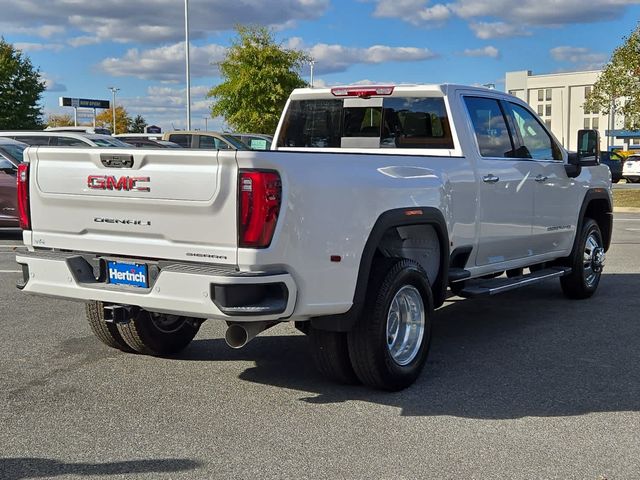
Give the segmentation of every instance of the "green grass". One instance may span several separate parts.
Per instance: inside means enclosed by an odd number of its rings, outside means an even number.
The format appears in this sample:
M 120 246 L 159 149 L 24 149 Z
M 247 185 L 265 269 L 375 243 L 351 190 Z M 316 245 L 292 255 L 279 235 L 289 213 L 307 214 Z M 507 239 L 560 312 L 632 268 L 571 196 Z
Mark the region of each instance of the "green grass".
M 614 207 L 633 207 L 640 208 L 640 190 L 634 190 L 614 189 L 613 192 L 614 203 Z

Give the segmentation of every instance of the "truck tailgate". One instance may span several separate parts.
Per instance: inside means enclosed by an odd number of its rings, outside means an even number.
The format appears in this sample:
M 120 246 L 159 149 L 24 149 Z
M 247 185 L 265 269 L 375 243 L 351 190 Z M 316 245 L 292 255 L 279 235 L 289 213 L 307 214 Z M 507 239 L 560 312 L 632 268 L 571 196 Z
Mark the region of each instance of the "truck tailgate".
M 197 151 L 191 150 L 64 148 L 39 147 L 26 150 L 30 165 L 30 202 L 32 229 L 31 244 L 35 247 L 55 248 L 103 254 L 236 265 L 237 259 L 237 229 L 236 215 L 237 167 L 235 152 Z

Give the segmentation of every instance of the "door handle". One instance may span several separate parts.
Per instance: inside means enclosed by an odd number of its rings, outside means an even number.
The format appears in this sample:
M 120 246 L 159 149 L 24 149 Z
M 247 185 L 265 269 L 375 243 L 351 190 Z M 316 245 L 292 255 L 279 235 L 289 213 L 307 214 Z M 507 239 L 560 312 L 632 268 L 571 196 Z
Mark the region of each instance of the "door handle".
M 499 177 L 496 176 L 492 174 L 487 174 L 489 175 L 483 176 L 483 182 L 487 183 L 491 183 L 491 184 L 495 183 L 499 181 Z
M 535 181 L 538 182 L 545 182 L 548 178 L 548 177 L 541 174 L 540 174 L 536 176 Z

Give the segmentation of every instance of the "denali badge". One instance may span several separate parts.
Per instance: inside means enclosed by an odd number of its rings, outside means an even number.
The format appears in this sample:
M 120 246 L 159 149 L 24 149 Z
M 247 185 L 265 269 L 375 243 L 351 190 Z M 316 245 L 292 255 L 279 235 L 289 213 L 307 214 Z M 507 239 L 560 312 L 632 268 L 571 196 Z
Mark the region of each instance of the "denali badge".
M 89 175 L 87 181 L 87 185 L 89 189 L 104 190 L 133 191 L 150 192 L 150 186 L 139 186 L 140 183 L 150 183 L 150 177 L 134 177 L 124 176 L 117 178 L 115 176 L 97 175 Z
M 94 222 L 98 223 L 121 224 L 126 225 L 147 226 L 151 226 L 151 221 L 130 219 L 119 219 L 99 217 L 95 217 Z

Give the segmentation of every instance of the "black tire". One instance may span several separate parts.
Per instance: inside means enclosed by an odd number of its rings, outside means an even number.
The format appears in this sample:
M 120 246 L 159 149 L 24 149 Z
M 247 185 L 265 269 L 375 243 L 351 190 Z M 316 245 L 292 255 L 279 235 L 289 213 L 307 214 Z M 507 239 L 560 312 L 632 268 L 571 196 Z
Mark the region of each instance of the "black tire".
M 115 323 L 111 322 L 106 322 L 104 318 L 104 307 L 102 302 L 94 301 L 86 303 L 85 308 L 86 318 L 94 335 L 103 343 L 108 346 L 126 352 L 131 352 L 133 351 L 121 336 Z
M 202 320 L 187 317 L 175 316 L 153 313 L 141 309 L 126 323 L 118 323 L 117 328 L 125 342 L 135 351 L 142 354 L 157 356 L 165 356 L 177 353 L 183 349 L 193 340 L 199 329 Z
M 598 252 L 594 252 L 590 242 L 590 238 L 597 243 L 597 247 L 604 254 L 602 235 L 598 226 L 597 222 L 589 218 L 585 218 L 577 247 L 573 255 L 570 259 L 571 274 L 561 277 L 560 281 L 563 292 L 568 298 L 577 299 L 583 299 L 591 297 L 597 289 L 600 280 L 602 268 L 601 262 L 593 258 L 587 262 L 584 256 L 589 254 L 593 257 L 597 256 Z M 590 267 L 593 273 L 593 278 L 590 274 Z
M 327 378 L 342 384 L 359 384 L 360 382 L 354 371 L 349 355 L 349 351 L 346 333 L 325 331 L 310 327 L 308 335 L 311 346 L 312 356 L 317 369 Z
M 418 377 L 426 363 L 431 339 L 431 320 L 433 313 L 433 298 L 426 272 L 417 262 L 406 259 L 386 259 L 375 262 L 369 282 L 364 311 L 347 337 L 350 356 L 355 373 L 363 384 L 376 388 L 391 391 L 398 391 L 411 385 Z M 388 345 L 387 332 L 388 315 L 394 299 L 405 287 L 418 295 L 422 302 L 424 324 L 423 333 L 415 343 L 415 353 L 405 365 L 394 360 Z

